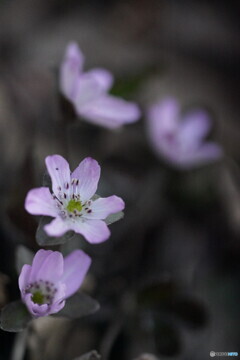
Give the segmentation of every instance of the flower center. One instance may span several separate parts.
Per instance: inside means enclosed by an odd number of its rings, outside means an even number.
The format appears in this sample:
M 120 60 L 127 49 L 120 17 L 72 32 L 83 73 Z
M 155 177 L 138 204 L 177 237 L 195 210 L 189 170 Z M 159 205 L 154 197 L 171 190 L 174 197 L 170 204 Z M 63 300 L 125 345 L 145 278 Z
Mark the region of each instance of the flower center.
M 73 213 L 75 211 L 81 212 L 83 207 L 82 206 L 81 202 L 76 200 L 71 199 L 68 203 L 67 208 L 66 206 L 67 211 Z
M 44 281 L 40 279 L 40 280 L 37 281 L 33 283 L 28 284 L 24 291 L 27 294 L 32 294 L 31 298 L 32 302 L 39 305 L 46 304 L 51 304 L 57 291 L 57 289 L 54 285 L 54 284 L 48 281 Z
M 31 299 L 34 303 L 41 305 L 44 304 L 44 296 L 40 291 L 36 291 L 33 295 Z

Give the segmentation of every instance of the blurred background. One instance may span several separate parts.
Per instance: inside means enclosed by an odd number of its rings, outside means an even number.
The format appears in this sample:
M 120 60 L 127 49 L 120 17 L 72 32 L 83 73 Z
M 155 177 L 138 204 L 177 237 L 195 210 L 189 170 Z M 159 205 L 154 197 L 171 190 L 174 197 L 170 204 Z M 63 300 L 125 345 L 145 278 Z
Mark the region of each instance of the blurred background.
M 35 239 L 37 220 L 24 211 L 24 200 L 28 190 L 42 185 L 45 169 L 44 160 L 47 155 L 58 153 L 67 158 L 73 170 L 86 155 L 96 158 L 103 168 L 98 193 L 104 196 L 117 194 L 126 201 L 125 218 L 111 227 L 112 236 L 106 243 L 92 246 L 76 237 L 66 245 L 70 249 L 80 244 L 94 259 L 83 289 L 100 302 L 102 308 L 95 314 L 76 321 L 61 319 L 45 318 L 32 322 L 28 331 L 17 335 L 0 331 L 0 360 L 70 360 L 95 349 L 107 360 L 152 360 L 156 359 L 193 360 L 208 359 L 210 351 L 240 351 L 239 341 L 240 295 L 240 139 L 239 102 L 240 72 L 239 20 L 240 10 L 239 1 L 141 0 L 90 0 L 86 1 L 68 0 L 0 0 L 0 189 L 1 195 L 0 240 L 0 306 L 19 298 L 15 260 L 16 249 L 21 243 L 35 252 L 38 248 Z M 148 106 L 168 95 L 176 97 L 184 108 L 197 105 L 207 107 L 214 121 L 211 137 L 223 146 L 225 154 L 223 161 L 191 171 L 179 171 L 167 165 L 153 150 L 146 131 L 147 123 L 145 112 Z M 115 81 L 112 93 L 140 104 L 144 114 L 140 121 L 116 131 L 111 131 L 75 119 L 72 111 L 60 96 L 58 86 L 58 69 L 68 43 L 73 40 L 78 43 L 86 57 L 85 68 L 104 67 L 113 72 Z

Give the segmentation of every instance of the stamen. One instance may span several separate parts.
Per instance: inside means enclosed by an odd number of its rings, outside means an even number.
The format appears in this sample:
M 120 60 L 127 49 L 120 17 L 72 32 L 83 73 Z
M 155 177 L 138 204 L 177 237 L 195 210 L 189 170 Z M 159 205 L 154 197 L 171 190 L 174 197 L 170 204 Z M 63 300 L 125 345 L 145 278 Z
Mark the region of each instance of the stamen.
M 65 183 L 65 188 L 66 190 L 69 189 L 69 183 L 67 183 L 69 182 Z
M 58 201 L 61 205 L 63 205 L 62 201 L 58 199 L 59 198 L 55 195 L 53 195 L 53 199 Z
M 57 291 L 57 290 L 54 286 L 54 284 L 48 281 L 44 281 L 41 279 L 33 283 L 28 284 L 25 289 L 24 292 L 26 294 L 32 294 L 31 300 L 36 304 L 40 305 L 45 304 L 51 304 L 53 300 L 54 296 L 54 295 Z

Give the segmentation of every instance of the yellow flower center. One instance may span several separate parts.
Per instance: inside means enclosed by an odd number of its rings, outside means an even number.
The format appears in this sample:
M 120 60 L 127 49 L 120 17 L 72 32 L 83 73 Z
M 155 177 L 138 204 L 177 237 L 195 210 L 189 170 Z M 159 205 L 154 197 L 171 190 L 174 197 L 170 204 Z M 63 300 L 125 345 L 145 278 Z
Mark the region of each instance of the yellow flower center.
M 32 296 L 31 300 L 35 303 L 40 305 L 44 304 L 44 296 L 40 291 L 36 291 Z
M 78 201 L 71 199 L 68 204 L 66 208 L 68 211 L 69 212 L 74 212 L 75 210 L 79 212 L 81 212 L 82 208 L 82 205 L 80 201 Z

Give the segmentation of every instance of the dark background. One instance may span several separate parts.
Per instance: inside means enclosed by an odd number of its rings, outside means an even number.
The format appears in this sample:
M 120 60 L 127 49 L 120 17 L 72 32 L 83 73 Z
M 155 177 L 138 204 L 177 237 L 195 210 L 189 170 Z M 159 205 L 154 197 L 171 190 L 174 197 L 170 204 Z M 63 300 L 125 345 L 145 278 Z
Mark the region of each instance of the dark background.
M 98 193 L 104 196 L 117 194 L 126 201 L 125 219 L 111 226 L 112 236 L 105 244 L 91 246 L 81 239 L 81 246 L 93 257 L 93 264 L 83 289 L 101 302 L 101 310 L 94 315 L 74 322 L 49 318 L 34 321 L 26 334 L 16 335 L 0 332 L 0 359 L 20 360 L 24 359 L 39 360 L 70 359 L 96 348 L 106 360 L 135 359 L 150 360 L 155 359 L 192 360 L 208 359 L 210 351 L 240 351 L 239 341 L 240 239 L 240 186 L 239 57 L 239 20 L 240 10 L 238 1 L 136 0 L 123 1 L 31 0 L 0 0 L 0 203 L 0 307 L 19 297 L 14 257 L 17 246 L 23 244 L 36 252 L 38 248 L 34 238 L 37 225 L 36 219 L 25 212 L 23 205 L 27 191 L 42 184 L 45 155 L 59 153 L 67 158 L 73 170 L 86 155 L 96 158 L 103 168 Z M 211 136 L 223 146 L 225 153 L 224 161 L 192 171 L 181 172 L 170 167 L 154 154 L 146 132 L 147 120 L 144 114 L 149 105 L 169 95 L 177 98 L 184 108 L 195 105 L 207 107 L 215 121 Z M 58 68 L 67 45 L 70 40 L 76 40 L 87 58 L 85 68 L 105 67 L 112 71 L 116 79 L 112 92 L 127 99 L 139 102 L 144 115 L 139 122 L 114 132 L 75 120 L 72 111 L 59 95 L 58 84 Z M 79 244 L 78 238 L 67 245 L 70 249 Z

